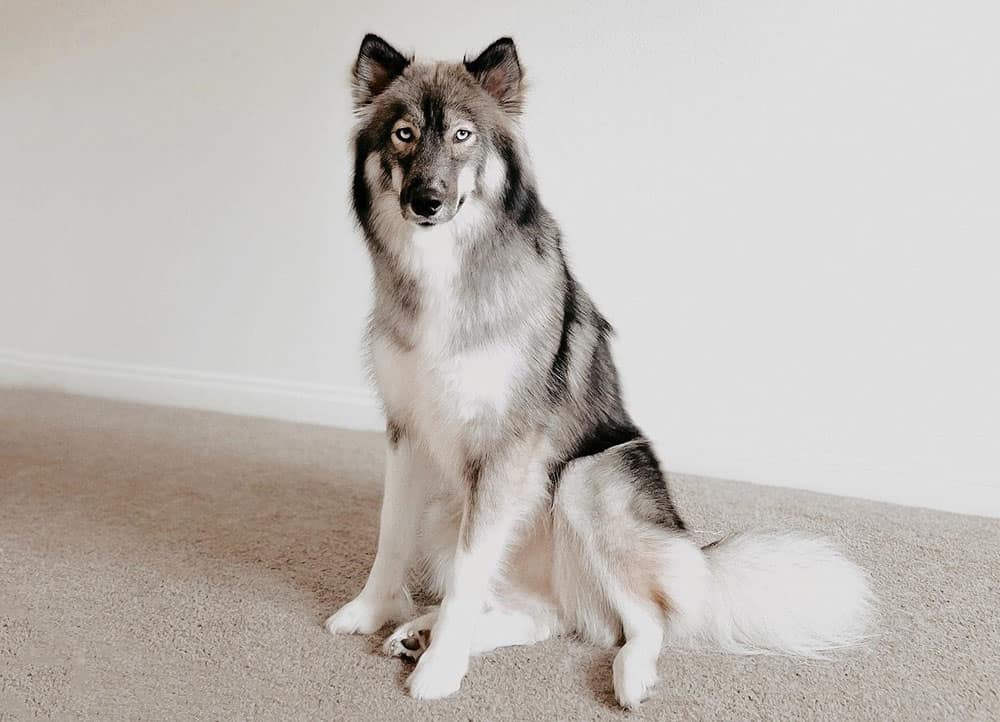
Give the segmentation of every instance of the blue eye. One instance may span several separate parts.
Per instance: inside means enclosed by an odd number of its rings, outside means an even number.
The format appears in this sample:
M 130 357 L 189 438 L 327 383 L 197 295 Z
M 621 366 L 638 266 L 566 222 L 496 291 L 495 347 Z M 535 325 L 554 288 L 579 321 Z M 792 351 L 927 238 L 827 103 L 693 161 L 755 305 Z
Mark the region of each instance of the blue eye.
M 462 142 L 468 139 L 471 135 L 471 131 L 464 129 L 460 129 L 455 132 L 454 138 L 456 142 Z
M 397 139 L 405 143 L 411 142 L 414 138 L 414 134 L 412 129 L 407 127 L 402 127 L 395 130 L 395 135 Z

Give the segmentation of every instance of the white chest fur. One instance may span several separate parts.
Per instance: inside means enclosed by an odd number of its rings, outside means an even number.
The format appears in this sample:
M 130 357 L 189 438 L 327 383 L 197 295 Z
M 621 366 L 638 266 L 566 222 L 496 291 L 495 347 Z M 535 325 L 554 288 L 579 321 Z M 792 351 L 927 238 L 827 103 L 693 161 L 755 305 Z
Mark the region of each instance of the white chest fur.
M 398 257 L 420 284 L 420 307 L 411 349 L 405 350 L 388 340 L 377 337 L 373 339 L 373 358 L 376 381 L 389 413 L 398 416 L 409 432 L 414 433 L 445 463 L 450 463 L 456 451 L 471 436 L 479 436 L 494 427 L 510 406 L 525 368 L 523 354 L 514 344 L 502 340 L 476 345 L 473 339 L 460 337 L 459 321 L 468 310 L 461 308 L 456 286 L 461 263 L 458 233 L 475 221 L 478 209 L 471 203 L 459 216 L 465 215 L 464 223 L 453 222 L 441 227 L 418 229 L 397 248 Z

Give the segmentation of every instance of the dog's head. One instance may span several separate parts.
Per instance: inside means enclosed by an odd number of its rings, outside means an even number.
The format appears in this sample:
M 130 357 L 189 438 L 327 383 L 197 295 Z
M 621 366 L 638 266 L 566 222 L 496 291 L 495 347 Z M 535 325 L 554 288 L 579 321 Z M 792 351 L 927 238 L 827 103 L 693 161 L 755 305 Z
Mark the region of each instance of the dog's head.
M 479 190 L 491 156 L 495 157 L 497 138 L 504 133 L 520 110 L 523 87 L 522 73 L 513 41 L 507 37 L 496 41 L 476 58 L 458 63 L 417 63 L 403 55 L 379 37 L 369 34 L 364 38 L 353 71 L 355 107 L 361 119 L 358 150 L 364 150 L 363 164 L 377 155 L 378 167 L 373 169 L 398 196 L 401 214 L 405 220 L 424 226 L 446 223 L 454 218 L 468 198 Z M 366 169 L 359 167 L 363 177 Z

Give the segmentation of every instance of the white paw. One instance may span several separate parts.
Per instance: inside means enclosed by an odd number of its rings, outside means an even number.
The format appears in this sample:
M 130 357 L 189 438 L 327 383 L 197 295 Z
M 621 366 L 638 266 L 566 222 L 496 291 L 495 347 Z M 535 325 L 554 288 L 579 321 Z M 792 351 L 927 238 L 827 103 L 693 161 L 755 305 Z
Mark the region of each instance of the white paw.
M 421 656 L 416 668 L 408 678 L 407 685 L 411 696 L 417 699 L 439 699 L 452 695 L 458 691 L 468 666 L 468 655 L 436 653 L 433 647 Z
M 633 710 L 639 707 L 642 702 L 648 698 L 657 681 L 657 655 L 649 650 L 627 644 L 618 653 L 613 663 L 613 682 L 616 699 L 623 708 Z
M 372 634 L 393 619 L 405 618 L 409 605 L 409 600 L 403 594 L 404 601 L 391 597 L 383 600 L 373 599 L 363 593 L 343 606 L 326 620 L 325 627 L 332 634 Z

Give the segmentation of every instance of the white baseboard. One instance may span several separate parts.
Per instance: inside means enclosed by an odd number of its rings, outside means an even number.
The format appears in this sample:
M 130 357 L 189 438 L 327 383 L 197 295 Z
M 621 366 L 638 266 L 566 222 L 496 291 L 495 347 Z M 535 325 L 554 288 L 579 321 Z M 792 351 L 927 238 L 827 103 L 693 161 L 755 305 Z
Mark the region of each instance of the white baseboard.
M 71 357 L 0 350 L 0 385 L 51 388 L 74 393 L 130 401 L 191 408 L 364 430 L 380 430 L 384 428 L 382 413 L 373 394 L 362 388 L 299 383 L 262 378 L 114 363 Z M 767 483 L 845 496 L 854 496 L 893 503 L 988 516 L 1000 517 L 1000 487 L 956 484 L 924 486 L 908 483 L 875 485 L 847 482 L 851 475 L 840 469 L 837 473 L 822 475 L 820 479 L 837 479 L 836 483 L 817 481 L 811 483 L 783 484 L 770 473 L 759 473 L 757 478 Z M 736 476 L 752 481 L 754 468 L 760 471 L 761 461 L 748 460 L 738 466 L 746 471 Z M 684 469 L 692 473 L 726 476 L 725 471 L 717 468 Z
M 21 352 L 0 349 L 0 385 L 51 388 L 73 393 L 130 401 L 192 408 L 365 430 L 384 429 L 382 414 L 374 394 L 362 388 L 290 382 L 271 379 L 178 369 L 114 363 L 74 357 Z

